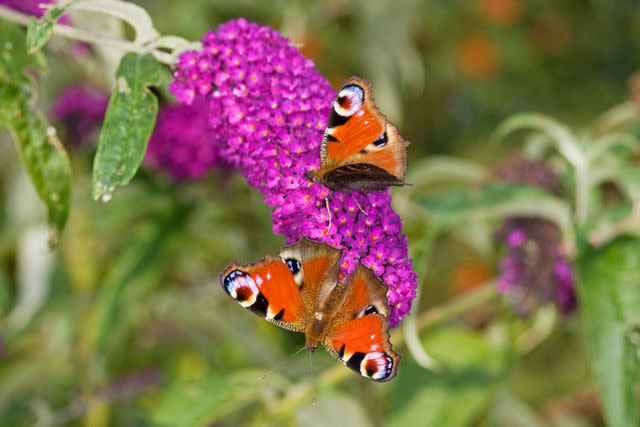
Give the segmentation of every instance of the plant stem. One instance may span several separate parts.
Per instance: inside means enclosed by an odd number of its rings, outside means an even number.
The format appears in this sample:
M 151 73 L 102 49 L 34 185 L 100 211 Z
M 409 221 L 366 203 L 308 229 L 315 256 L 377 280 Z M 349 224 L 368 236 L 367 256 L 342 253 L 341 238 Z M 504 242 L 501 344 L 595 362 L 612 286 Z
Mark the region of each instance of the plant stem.
M 150 53 L 159 61 L 166 64 L 171 64 L 174 62 L 172 56 L 168 53 L 155 49 L 151 49 L 140 46 L 130 41 L 111 37 L 103 34 L 98 34 L 71 26 L 55 24 L 52 31 L 55 34 L 70 39 L 83 42 L 100 45 L 108 45 L 126 52 L 145 53 Z M 0 18 L 10 22 L 13 22 L 23 26 L 27 26 L 32 17 L 28 15 L 17 12 L 4 6 L 0 6 Z
M 498 295 L 495 284 L 492 282 L 477 290 L 462 296 L 442 306 L 431 309 L 419 316 L 416 323 L 418 331 L 423 331 L 449 319 L 457 317 L 471 308 L 482 303 L 489 302 Z M 291 392 L 273 406 L 272 413 L 277 417 L 284 417 L 312 398 L 314 387 L 311 383 L 301 382 L 290 387 Z M 326 388 L 336 384 L 353 374 L 343 366 L 335 366 L 319 376 L 317 384 L 320 388 Z M 391 340 L 396 348 L 405 344 L 404 334 L 399 330 L 394 330 L 391 335 Z
M 585 164 L 576 165 L 575 171 L 576 177 L 576 198 L 575 213 L 578 224 L 583 225 L 585 224 L 588 218 L 588 205 L 589 179 L 586 161 Z

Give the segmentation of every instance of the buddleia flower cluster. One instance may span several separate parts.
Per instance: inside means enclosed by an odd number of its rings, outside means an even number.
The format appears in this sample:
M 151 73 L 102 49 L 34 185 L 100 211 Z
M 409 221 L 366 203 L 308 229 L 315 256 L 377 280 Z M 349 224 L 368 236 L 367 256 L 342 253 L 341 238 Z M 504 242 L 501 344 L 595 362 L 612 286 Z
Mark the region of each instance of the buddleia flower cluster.
M 507 296 L 518 313 L 526 317 L 542 304 L 553 302 L 565 313 L 569 313 L 576 307 L 575 282 L 571 265 L 563 252 L 561 232 L 555 224 L 545 219 L 522 217 L 506 218 L 497 236 L 505 243 L 506 253 L 500 265 L 500 275 L 497 289 Z M 530 160 L 516 154 L 497 169 L 497 176 L 502 180 L 518 184 L 525 184 L 539 187 L 550 192 L 557 186 L 555 174 L 543 163 Z
M 170 89 L 181 104 L 198 105 L 207 112 L 210 139 L 201 143 L 214 147 L 213 152 L 228 166 L 239 171 L 264 197 L 265 203 L 272 208 L 273 231 L 284 235 L 289 244 L 304 236 L 345 250 L 342 262 L 343 275 L 352 272 L 359 261 L 369 268 L 389 287 L 390 324 L 395 327 L 409 310 L 416 293 L 416 276 L 407 252 L 407 238 L 401 233 L 402 225 L 398 216 L 392 209 L 389 191 L 369 193 L 349 192 L 331 192 L 320 184 L 309 182 L 305 177 L 306 172 L 319 167 L 321 142 L 335 92 L 326 79 L 321 76 L 311 61 L 303 57 L 291 42 L 272 29 L 239 19 L 227 22 L 204 36 L 201 50 L 186 52 L 179 57 Z M 176 164 L 171 164 L 171 156 L 167 156 L 165 166 L 177 173 L 177 162 L 183 162 L 180 143 L 173 147 Z M 180 168 L 189 169 L 185 162 Z M 201 149 L 191 145 L 190 150 Z

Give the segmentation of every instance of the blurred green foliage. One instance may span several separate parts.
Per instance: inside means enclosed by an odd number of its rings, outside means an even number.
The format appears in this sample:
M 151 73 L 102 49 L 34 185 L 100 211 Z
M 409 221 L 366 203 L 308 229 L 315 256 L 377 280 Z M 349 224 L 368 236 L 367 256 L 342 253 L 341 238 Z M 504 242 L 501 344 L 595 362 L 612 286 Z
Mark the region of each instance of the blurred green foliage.
M 323 352 L 293 359 L 263 380 L 258 379 L 302 345 L 302 337 L 277 328 L 241 310 L 226 297 L 218 285 L 218 273 L 232 260 L 249 261 L 277 251 L 283 240 L 271 232 L 270 211 L 240 176 L 218 170 L 202 181 L 177 184 L 145 167 L 105 205 L 91 199 L 95 144 L 67 148 L 73 175 L 59 162 L 53 168 L 27 159 L 27 171 L 16 160 L 30 141 L 14 130 L 16 145 L 8 133 L 0 133 L 0 415 L 1 426 L 203 426 L 261 425 L 312 426 L 604 426 L 637 426 L 638 327 L 638 213 L 632 210 L 640 200 L 637 147 L 640 124 L 637 107 L 630 101 L 629 79 L 636 69 L 640 40 L 640 7 L 632 0 L 596 1 L 455 0 L 450 2 L 406 0 L 358 0 L 296 1 L 140 0 L 159 32 L 195 40 L 225 20 L 240 16 L 274 27 L 293 39 L 335 85 L 354 73 L 374 81 L 377 102 L 411 142 L 408 179 L 415 187 L 394 190 L 394 203 L 402 218 L 422 290 L 413 315 L 394 331 L 392 340 L 403 355 L 397 379 L 378 385 L 354 375 Z M 528 319 L 519 318 L 495 295 L 493 282 L 500 254 L 493 232 L 505 215 L 538 215 L 556 221 L 579 264 L 580 314 L 563 317 L 552 307 L 542 307 Z M 54 36 L 44 50 L 48 69 L 37 81 L 23 80 L 20 113 L 30 118 L 27 101 L 46 112 L 61 87 L 78 82 L 105 89 L 111 87 L 121 54 L 96 45 L 91 56 L 68 57 L 68 42 Z M 493 166 L 509 151 L 520 149 L 553 165 L 562 176 L 562 194 L 552 196 L 532 188 L 490 184 Z M 47 199 L 46 183 L 69 184 L 72 189 L 68 222 L 55 250 L 47 249 L 47 213 L 37 197 Z M 4 127 L 16 126 L 6 100 L 19 64 L 41 58 L 12 51 L 11 68 L 0 62 L 0 121 Z M 574 215 L 583 172 L 563 156 L 564 136 L 588 159 L 585 217 Z M 498 143 L 494 131 L 508 117 L 500 136 L 532 126 L 541 132 L 512 145 Z M 123 36 L 132 30 L 94 18 L 77 24 Z M 23 127 L 43 139 L 46 123 L 42 121 Z M 536 111 L 558 119 L 540 122 L 518 112 Z M 427 370 L 417 347 L 438 362 L 435 371 Z M 66 211 L 49 221 L 63 227 Z M 170 99 L 165 87 L 158 88 L 160 101 Z M 53 181 L 38 177 L 53 170 L 57 175 Z M 3 22 L 0 29 L 15 32 L 17 28 Z M 134 173 L 139 162 L 133 160 L 126 171 Z

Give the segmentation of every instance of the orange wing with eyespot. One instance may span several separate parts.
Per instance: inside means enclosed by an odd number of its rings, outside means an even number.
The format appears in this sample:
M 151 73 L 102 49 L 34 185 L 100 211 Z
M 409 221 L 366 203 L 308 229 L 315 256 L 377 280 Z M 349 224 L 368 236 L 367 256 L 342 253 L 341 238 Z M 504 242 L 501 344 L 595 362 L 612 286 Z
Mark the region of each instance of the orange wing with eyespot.
M 400 136 L 395 126 L 388 121 L 375 105 L 372 95 L 371 84 L 361 78 L 353 77 L 343 85 L 334 101 L 321 146 L 321 168 L 316 175 L 321 177 L 328 172 L 345 165 L 356 164 L 372 165 L 385 171 L 402 182 L 406 168 L 406 149 L 407 143 Z
M 225 269 L 221 276 L 221 284 L 224 290 L 237 302 L 242 306 L 271 322 L 287 329 L 302 332 L 304 328 L 304 320 L 305 310 L 300 290 L 288 265 L 280 257 L 268 256 L 251 264 L 232 264 Z
M 388 324 L 388 308 L 386 298 L 387 286 L 382 283 L 371 270 L 359 265 L 345 284 L 347 291 L 343 304 L 336 315 L 336 319 L 330 331 L 324 344 L 328 351 L 343 363 L 363 376 L 376 381 L 387 381 L 393 378 L 396 374 L 400 356 L 394 352 L 389 341 Z

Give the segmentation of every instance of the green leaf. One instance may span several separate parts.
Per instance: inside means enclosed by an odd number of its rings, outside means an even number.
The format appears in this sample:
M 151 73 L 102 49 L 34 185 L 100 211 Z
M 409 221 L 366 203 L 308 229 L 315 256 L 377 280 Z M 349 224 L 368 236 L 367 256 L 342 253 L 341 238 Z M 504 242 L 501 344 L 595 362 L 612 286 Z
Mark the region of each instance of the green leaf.
M 424 343 L 430 354 L 443 363 L 438 372 L 423 369 L 407 357 L 402 361 L 397 378 L 393 381 L 394 391 L 391 396 L 389 421 L 383 425 L 390 427 L 418 425 L 425 427 L 453 427 L 469 425 L 471 420 L 485 409 L 505 377 L 502 360 L 498 351 L 489 344 L 487 339 L 478 334 L 458 329 L 446 329 L 428 337 Z
M 614 241 L 600 251 L 588 250 L 582 256 L 579 263 L 579 293 L 582 318 L 585 328 L 587 343 L 592 355 L 592 362 L 599 386 L 606 419 L 609 426 L 624 427 L 637 427 L 637 402 L 634 392 L 635 383 L 640 379 L 639 348 L 634 345 L 633 333 L 640 325 L 640 239 L 625 237 Z
M 40 198 L 48 208 L 48 220 L 53 232 L 52 243 L 54 243 L 66 224 L 69 210 L 70 196 L 71 167 L 67 154 L 55 133 L 55 129 L 51 127 L 33 104 L 33 91 L 31 79 L 25 74 L 27 70 L 38 70 L 43 68 L 44 60 L 41 54 L 28 55 L 26 51 L 24 33 L 18 28 L 0 21 L 0 40 L 4 40 L 0 48 L 0 120 L 0 126 L 7 128 L 15 141 L 22 161 Z
M 198 381 L 180 382 L 171 385 L 164 394 L 151 418 L 154 426 L 163 427 L 192 427 L 209 426 L 222 419 L 222 417 L 243 407 L 259 397 L 261 390 L 258 383 L 260 372 L 246 371 L 228 375 L 222 374 L 211 374 Z
M 554 222 L 562 231 L 567 244 L 573 243 L 573 232 L 570 209 L 566 203 L 544 191 L 535 187 L 525 186 L 506 183 L 491 183 L 478 190 L 454 190 L 441 193 L 435 196 L 424 197 L 418 201 L 424 207 L 438 229 L 448 229 L 461 223 L 470 221 L 498 219 L 508 216 L 540 217 Z
M 134 43 L 138 45 L 143 45 L 156 39 L 159 35 L 155 29 L 151 18 L 144 8 L 130 2 L 118 0 L 82 0 L 84 1 L 72 3 L 69 10 L 78 10 L 95 12 L 112 16 L 124 21 L 128 23 L 135 31 Z
M 509 134 L 517 130 L 524 129 L 535 129 L 549 136 L 556 145 L 558 150 L 572 165 L 577 166 L 583 165 L 586 161 L 585 155 L 582 148 L 573 134 L 567 127 L 552 119 L 541 114 L 533 113 L 522 113 L 514 115 L 503 122 L 499 125 L 495 132 L 494 137 L 499 140 L 503 139 Z
M 328 392 L 318 395 L 313 404 L 309 404 L 300 408 L 297 412 L 295 416 L 297 422 L 300 427 L 313 427 L 336 426 L 342 425 L 352 427 L 369 427 L 373 425 L 368 418 L 364 409 L 358 401 L 351 396 L 343 393 Z
M 125 304 L 124 295 L 125 288 L 132 286 L 140 286 L 142 282 L 156 281 L 163 270 L 158 265 L 164 265 L 163 261 L 168 241 L 180 229 L 190 209 L 183 205 L 178 205 L 161 220 L 149 228 L 144 228 L 132 239 L 133 243 L 114 261 L 104 281 L 97 305 L 96 325 L 93 330 L 92 345 L 96 352 L 103 353 L 108 350 L 109 341 L 112 334 L 122 323 L 123 313 Z
M 27 27 L 26 44 L 29 53 L 34 53 L 42 48 L 47 42 L 51 36 L 55 24 L 65 11 L 66 7 L 53 7 L 43 15 L 41 19 L 31 18 Z
M 416 191 L 420 188 L 431 186 L 435 183 L 445 181 L 460 181 L 464 182 L 477 181 L 484 179 L 487 175 L 487 171 L 479 164 L 466 160 L 452 157 L 442 156 L 433 156 L 421 160 L 411 166 L 407 173 L 406 181 L 410 183 L 414 186 L 411 190 Z
M 117 186 L 126 185 L 134 176 L 144 157 L 146 146 L 154 127 L 159 102 L 147 87 L 161 83 L 162 68 L 151 55 L 138 55 L 134 53 L 129 53 L 123 57 L 116 75 L 116 86 L 110 100 L 99 139 L 99 144 L 93 167 L 92 192 L 94 200 L 108 201 Z
M 28 79 L 24 72 L 30 69 L 35 70 L 40 70 L 44 69 L 45 63 L 44 57 L 39 53 L 32 55 L 28 54 L 25 47 L 25 36 L 23 31 L 18 27 L 7 22 L 0 20 L 0 39 L 2 42 L 0 45 L 0 78 L 9 79 L 16 83 L 20 82 L 27 83 Z

